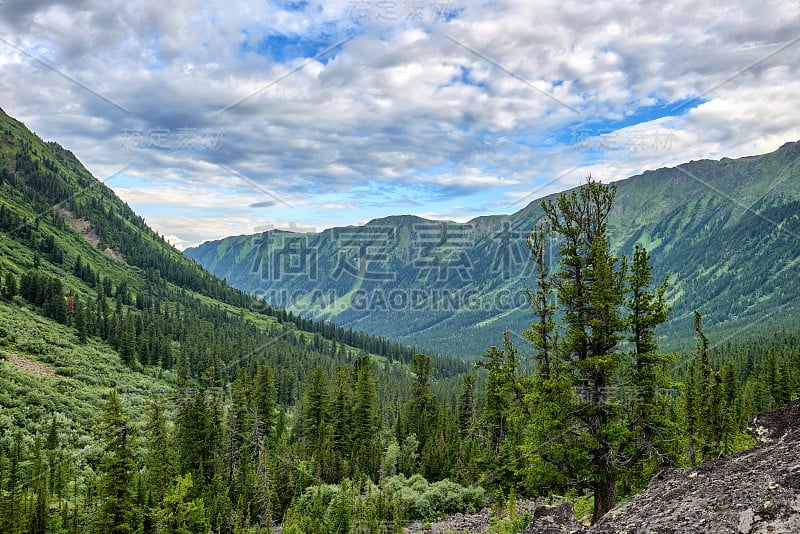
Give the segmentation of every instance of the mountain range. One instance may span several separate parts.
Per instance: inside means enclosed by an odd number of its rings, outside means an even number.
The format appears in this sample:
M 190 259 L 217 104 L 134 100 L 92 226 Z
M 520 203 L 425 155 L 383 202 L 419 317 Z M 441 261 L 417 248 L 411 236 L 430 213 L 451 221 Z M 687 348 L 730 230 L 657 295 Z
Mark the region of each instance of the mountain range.
M 308 318 L 328 320 L 345 327 L 380 335 L 435 352 L 473 358 L 500 341 L 505 328 L 519 335 L 532 320 L 524 289 L 533 284 L 533 271 L 524 239 L 544 218 L 539 198 L 513 214 L 483 216 L 461 223 L 401 215 L 373 220 L 364 225 L 335 228 L 316 233 L 289 232 L 276 229 L 209 242 L 185 251 L 186 255 L 229 284 Z M 668 298 L 674 309 L 670 322 L 659 330 L 661 347 L 682 350 L 692 345 L 692 311 L 701 311 L 710 334 L 721 340 L 752 328 L 780 327 L 796 316 L 800 281 L 800 142 L 790 142 L 767 154 L 736 159 L 702 160 L 650 171 L 616 182 L 617 194 L 609 225 L 613 248 L 629 257 L 637 244 L 649 250 L 656 280 L 669 279 Z M 558 244 L 551 240 L 551 253 Z

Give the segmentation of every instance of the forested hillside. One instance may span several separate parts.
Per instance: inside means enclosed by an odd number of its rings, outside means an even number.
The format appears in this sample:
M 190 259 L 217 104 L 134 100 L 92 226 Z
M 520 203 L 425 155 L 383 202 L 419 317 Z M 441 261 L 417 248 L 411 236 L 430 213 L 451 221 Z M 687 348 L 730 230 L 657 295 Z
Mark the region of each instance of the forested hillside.
M 745 424 L 755 413 L 784 404 L 800 394 L 800 332 L 795 325 L 723 340 L 706 333 L 701 313 L 691 313 L 686 335 L 696 347 L 681 355 L 662 351 L 657 329 L 670 318 L 675 286 L 663 282 L 652 239 L 627 237 L 628 258 L 615 252 L 611 223 L 619 208 L 619 191 L 590 181 L 582 189 L 545 203 L 546 226 L 520 237 L 527 283 L 515 289 L 526 297 L 526 326 L 519 339 L 508 331 L 481 338 L 479 364 L 424 354 L 387 340 L 292 314 L 230 287 L 172 248 L 62 147 L 42 141 L 20 123 L 0 113 L 0 533 L 257 533 L 279 526 L 287 533 L 402 532 L 408 522 L 493 506 L 493 530 L 512 533 L 528 520 L 513 511 L 516 499 L 557 494 L 574 501 L 583 520 L 598 519 L 610 506 L 640 490 L 661 466 L 694 464 L 748 446 Z M 549 248 L 546 230 L 560 235 L 557 254 Z
M 286 306 L 305 317 L 329 318 L 342 325 L 453 354 L 479 356 L 485 339 L 498 336 L 507 327 L 519 335 L 528 324 L 528 306 L 521 289 L 531 284 L 532 271 L 523 238 L 544 218 L 539 198 L 513 214 L 480 217 L 464 224 L 405 216 L 381 218 L 360 227 L 335 228 L 318 233 L 299 234 L 271 230 L 260 235 L 231 237 L 186 250 L 188 255 L 232 285 Z M 787 326 L 798 311 L 797 293 L 800 276 L 800 143 L 788 143 L 773 153 L 739 159 L 703 160 L 647 172 L 618 182 L 617 199 L 608 221 L 610 242 L 615 252 L 631 256 L 636 243 L 648 247 L 657 277 L 670 276 L 668 299 L 676 311 L 658 333 L 671 348 L 691 349 L 692 312 L 699 309 L 704 315 L 709 331 L 723 338 L 756 321 L 771 328 Z
M 384 452 L 413 389 L 408 365 L 415 353 L 411 348 L 322 322 L 312 322 L 263 303 L 209 275 L 149 229 L 113 192 L 90 175 L 72 154 L 54 143 L 45 143 L 6 114 L 0 115 L 0 282 L 0 379 L 3 383 L 0 449 L 0 532 L 94 532 L 152 531 L 181 506 L 199 522 L 224 531 L 277 521 L 313 481 L 338 481 L 349 476 L 376 476 L 384 467 Z M 434 440 L 407 442 L 404 450 L 413 460 L 408 475 L 424 471 L 436 480 L 451 468 L 432 453 Z M 450 390 L 444 385 L 471 367 L 448 358 L 424 359 L 429 389 Z M 452 427 L 444 415 L 429 428 L 437 438 Z M 341 419 L 333 426 L 328 409 L 329 395 Z

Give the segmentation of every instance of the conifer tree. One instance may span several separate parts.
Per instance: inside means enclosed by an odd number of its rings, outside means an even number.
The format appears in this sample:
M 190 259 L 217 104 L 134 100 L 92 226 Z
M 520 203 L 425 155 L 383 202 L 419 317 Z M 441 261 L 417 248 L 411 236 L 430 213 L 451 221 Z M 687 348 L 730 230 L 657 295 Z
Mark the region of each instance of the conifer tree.
M 96 520 L 97 531 L 113 534 L 126 534 L 134 531 L 133 524 L 133 474 L 136 468 L 133 455 L 132 430 L 116 390 L 111 390 L 108 395 L 107 405 L 101 421 L 105 445 L 105 452 L 102 463 L 102 474 L 100 490 L 100 506 Z
M 512 424 L 511 405 L 509 398 L 508 387 L 510 380 L 504 352 L 496 347 L 492 347 L 482 355 L 489 361 L 478 361 L 478 366 L 486 369 L 488 373 L 485 386 L 485 406 L 483 414 L 482 423 L 488 458 L 487 462 L 493 469 L 495 479 L 498 471 L 505 465 L 502 455 L 502 450 L 507 449 L 506 438 L 510 433 Z
M 73 323 L 78 335 L 79 342 L 85 343 L 88 338 L 88 323 L 84 305 L 78 297 L 75 303 L 75 307 L 73 319 Z
M 144 456 L 144 465 L 146 469 L 146 476 L 151 498 L 154 502 L 160 502 L 163 498 L 177 474 L 174 450 L 170 442 L 170 437 L 167 429 L 163 403 L 159 396 L 155 396 L 149 407 L 149 416 L 145 427 L 146 443 L 146 452 Z
M 257 518 L 260 527 L 271 524 L 272 518 L 272 503 L 274 499 L 273 480 L 269 450 L 267 446 L 262 445 L 258 447 L 257 466 Z
M 428 442 L 434 439 L 439 407 L 437 400 L 430 390 L 433 368 L 433 361 L 429 356 L 420 353 L 414 355 L 410 363 L 410 368 L 413 375 L 409 399 L 402 408 L 400 431 L 399 436 L 401 441 L 413 434 L 419 442 L 418 454 L 422 451 Z
M 66 483 L 65 477 L 65 473 L 68 463 L 64 453 L 61 448 L 56 418 L 52 416 L 48 433 L 44 444 L 48 463 L 48 475 L 49 484 L 48 488 L 50 496 L 58 496 L 60 506 L 63 496 L 64 487 Z
M 528 295 L 536 320 L 526 335 L 536 351 L 537 371 L 528 394 L 518 404 L 528 410 L 531 430 L 539 437 L 529 441 L 526 447 L 534 460 L 533 476 L 552 481 L 585 480 L 594 495 L 593 523 L 615 505 L 617 482 L 626 471 L 636 465 L 653 446 L 649 430 L 655 422 L 653 405 L 660 375 L 657 368 L 666 358 L 655 355 L 654 328 L 666 320 L 668 309 L 664 303 L 665 284 L 654 293 L 648 289 L 651 277 L 646 250 L 636 248 L 632 273 L 628 276 L 627 259 L 612 254 L 607 235 L 607 220 L 613 206 L 616 187 L 603 185 L 589 178 L 581 188 L 561 195 L 554 201 L 541 201 L 547 223 L 560 239 L 558 269 L 550 275 L 545 259 L 543 227 L 533 231 L 528 242 L 537 270 L 537 286 Z M 630 404 L 616 397 L 625 388 L 645 391 L 646 404 L 638 403 L 639 417 L 630 413 Z M 555 333 L 550 288 L 555 288 L 562 316 L 562 333 Z M 628 330 L 635 346 L 633 362 L 618 348 Z M 519 374 L 510 368 L 511 379 Z M 627 307 L 633 308 L 629 316 L 624 313 Z
M 328 411 L 329 390 L 327 380 L 321 367 L 317 366 L 313 371 L 309 379 L 304 397 L 303 412 L 303 436 L 305 440 L 306 447 L 311 451 L 315 448 L 323 430 L 323 424 L 327 421 Z
M 351 374 L 346 367 L 338 367 L 333 374 L 332 382 L 331 423 L 333 456 L 332 460 L 335 464 L 334 468 L 337 479 L 345 478 L 348 474 L 348 463 L 352 450 L 353 431 L 352 424 L 353 418 L 352 414 L 351 385 Z
M 271 444 L 274 440 L 274 431 L 276 410 L 277 394 L 273 375 L 271 370 L 266 364 L 259 367 L 256 375 L 253 388 L 255 427 L 258 433 L 258 438 L 262 440 L 264 444 Z
M 191 473 L 194 484 L 191 491 L 209 491 L 214 478 L 222 473 L 221 457 L 222 447 L 222 438 L 219 409 L 213 394 L 205 389 L 200 389 L 191 392 L 187 391 L 178 392 L 185 396 L 176 414 L 176 447 L 178 454 L 181 474 Z
M 3 287 L 3 297 L 10 300 L 14 298 L 18 293 L 17 281 L 15 276 L 10 272 L 5 273 L 5 283 Z
M 553 283 L 550 278 L 550 270 L 546 258 L 545 244 L 546 240 L 546 226 L 542 223 L 538 228 L 533 230 L 526 241 L 536 268 L 536 286 L 534 290 L 526 288 L 527 298 L 535 317 L 535 322 L 522 334 L 530 341 L 536 353 L 537 372 L 545 381 L 550 378 L 551 373 L 558 365 L 557 340 L 555 336 L 555 326 L 554 313 L 557 308 L 552 302 L 553 298 Z
M 352 423 L 353 461 L 360 471 L 376 480 L 381 463 L 382 450 L 378 439 L 379 419 L 375 381 L 369 356 L 364 355 L 360 362 L 356 366 L 356 381 L 353 399 Z
M 458 401 L 458 411 L 459 431 L 462 439 L 469 439 L 472 435 L 474 431 L 476 412 L 475 385 L 475 376 L 472 374 L 467 374 L 463 376 L 462 389 Z
M 20 499 L 21 482 L 23 478 L 22 465 L 25 462 L 21 431 L 16 431 L 9 455 L 7 473 L 4 495 L 0 496 L 2 500 L 4 512 L 0 517 L 0 531 L 14 534 L 20 530 L 22 526 L 22 513 Z
M 704 456 L 708 457 L 730 453 L 732 449 L 732 443 L 735 431 L 734 424 L 733 411 L 728 401 L 728 390 L 721 372 L 715 371 L 712 375 L 708 386 L 707 409 L 707 441 Z
M 228 418 L 227 439 L 228 437 L 226 479 L 229 485 L 231 501 L 236 503 L 243 497 L 249 501 L 251 488 L 250 471 L 250 461 L 256 451 L 256 435 L 257 437 L 255 410 L 251 411 L 251 400 L 252 396 L 250 379 L 248 373 L 242 373 L 231 385 L 230 407 L 228 411 Z
M 186 534 L 205 533 L 210 531 L 210 525 L 206 515 L 205 505 L 202 499 L 191 497 L 198 492 L 193 491 L 194 482 L 190 473 L 178 478 L 176 486 L 171 487 L 157 507 L 155 514 L 155 522 L 158 527 L 157 532 L 164 534 Z
M 32 480 L 35 488 L 34 505 L 30 515 L 28 530 L 28 534 L 46 534 L 48 530 L 49 514 L 48 473 L 47 466 L 43 454 L 41 441 L 37 437 L 34 447 L 34 461 L 32 473 Z
M 674 464 L 677 460 L 677 451 L 672 444 L 679 431 L 677 422 L 672 414 L 669 392 L 674 386 L 665 367 L 676 359 L 674 354 L 660 354 L 655 340 L 656 328 L 665 322 L 672 310 L 665 300 L 669 282 L 666 277 L 654 292 L 651 288 L 652 268 L 647 250 L 637 245 L 634 250 L 628 282 L 628 341 L 633 345 L 633 360 L 630 374 L 633 403 L 632 410 L 628 417 L 628 425 L 634 434 L 635 448 L 630 452 L 634 457 L 648 455 L 659 464 Z
M 689 364 L 684 385 L 684 414 L 687 437 L 687 457 L 690 465 L 693 466 L 697 465 L 697 456 L 699 445 L 699 428 L 703 417 L 702 410 L 703 403 L 702 384 L 702 380 L 699 375 L 697 359 L 692 359 Z
M 588 480 L 594 495 L 593 523 L 616 504 L 616 480 L 619 468 L 614 457 L 618 439 L 626 431 L 617 405 L 607 395 L 622 364 L 622 357 L 615 351 L 625 324 L 620 310 L 624 302 L 625 269 L 611 253 L 607 238 L 607 219 L 613 204 L 615 186 L 608 187 L 590 180 L 578 190 L 560 196 L 557 201 L 543 201 L 542 206 L 552 229 L 561 236 L 559 271 L 553 276 L 560 304 L 564 314 L 565 335 L 560 347 L 570 362 L 575 382 L 580 392 L 575 399 L 575 430 L 571 442 L 586 451 L 587 461 L 580 469 Z
M 135 318 L 132 313 L 128 313 L 125 317 L 123 321 L 119 342 L 119 350 L 120 356 L 123 362 L 130 367 L 136 368 L 138 364 L 136 353 L 136 331 Z
M 569 458 L 563 445 L 570 438 L 566 435 L 570 428 L 569 414 L 572 403 L 573 378 L 570 370 L 560 352 L 554 314 L 558 308 L 554 302 L 555 288 L 545 247 L 548 236 L 548 225 L 542 222 L 526 240 L 536 271 L 536 289 L 525 288 L 534 317 L 530 329 L 523 332 L 523 336 L 530 341 L 534 352 L 535 373 L 525 396 L 527 413 L 523 423 L 527 432 L 522 448 L 528 462 L 524 471 L 528 484 L 548 492 L 559 492 L 566 489 L 569 478 Z

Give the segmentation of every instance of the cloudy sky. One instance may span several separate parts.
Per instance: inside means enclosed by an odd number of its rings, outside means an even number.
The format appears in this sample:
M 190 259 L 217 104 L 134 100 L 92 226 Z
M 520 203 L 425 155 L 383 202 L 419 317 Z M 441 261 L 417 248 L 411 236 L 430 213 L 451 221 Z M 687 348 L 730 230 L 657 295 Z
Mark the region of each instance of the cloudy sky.
M 588 174 L 606 181 L 699 158 L 735 157 L 772 151 L 785 142 L 800 139 L 800 1 L 619 2 L 418 0 L 236 1 L 1 0 L 0 5 L 0 106 L 47 140 L 55 140 L 71 150 L 154 227 L 180 247 L 270 227 L 317 229 L 362 222 L 381 216 L 406 213 L 463 221 L 481 214 L 514 212 L 534 199 L 579 183 Z

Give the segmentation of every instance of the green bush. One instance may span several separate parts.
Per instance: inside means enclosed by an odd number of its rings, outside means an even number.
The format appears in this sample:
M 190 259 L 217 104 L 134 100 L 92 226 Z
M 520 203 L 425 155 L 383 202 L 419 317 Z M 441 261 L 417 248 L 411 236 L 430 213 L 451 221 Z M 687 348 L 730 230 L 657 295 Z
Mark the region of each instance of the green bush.
M 49 349 L 49 345 L 41 339 L 33 338 L 29 338 L 18 342 L 17 343 L 17 348 L 21 351 L 33 355 L 39 355 L 46 354 Z
M 316 507 L 320 507 L 323 509 L 327 509 L 335 497 L 341 490 L 339 485 L 325 484 L 308 487 L 299 498 L 296 505 L 298 510 L 303 513 L 310 513 Z
M 348 479 L 337 485 L 324 484 L 308 487 L 295 503 L 284 525 L 285 529 L 294 525 L 304 531 L 311 529 L 318 533 L 322 529 L 333 532 L 341 531 L 343 527 L 358 523 L 381 521 L 432 520 L 455 512 L 474 513 L 486 505 L 485 491 L 479 487 L 467 487 L 449 480 L 443 480 L 432 484 L 419 474 L 408 478 L 400 474 L 385 479 L 380 487 L 368 482 L 361 490 Z
M 463 486 L 447 479 L 431 484 L 425 480 L 422 476 L 417 474 L 408 479 L 401 475 L 388 478 L 385 484 L 385 490 L 390 501 L 398 494 L 409 519 L 432 520 L 447 514 L 458 512 L 472 513 L 481 509 L 486 503 L 485 491 L 481 488 Z

